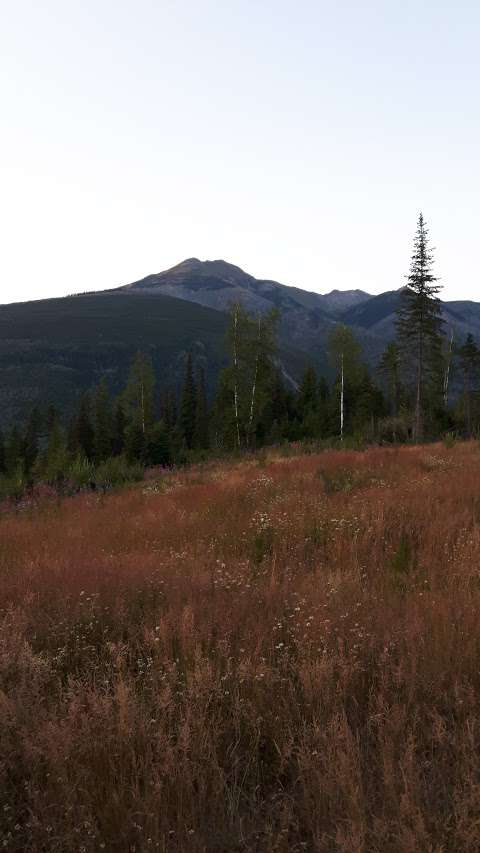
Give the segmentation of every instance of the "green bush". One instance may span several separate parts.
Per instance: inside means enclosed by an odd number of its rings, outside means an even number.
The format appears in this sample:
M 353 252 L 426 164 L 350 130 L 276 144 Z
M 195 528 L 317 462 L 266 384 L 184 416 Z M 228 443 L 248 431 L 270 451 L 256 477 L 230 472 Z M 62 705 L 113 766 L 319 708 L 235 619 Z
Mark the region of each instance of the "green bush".
M 94 466 L 85 457 L 77 456 L 68 469 L 68 477 L 74 487 L 81 489 L 89 485 L 95 478 Z
M 105 490 L 117 487 L 127 483 L 141 481 L 144 477 L 144 468 L 140 463 L 130 462 L 123 456 L 109 458 L 96 469 L 94 473 L 94 481 L 97 487 Z
M 325 493 L 329 494 L 337 492 L 350 492 L 358 482 L 358 473 L 352 469 L 348 468 L 344 468 L 329 472 L 322 469 L 318 469 L 317 474 L 323 485 Z
M 0 476 L 0 499 L 12 498 L 16 500 L 20 499 L 25 489 L 25 480 L 22 467 L 18 466 L 14 472 L 8 475 Z
M 454 433 L 453 432 L 449 432 L 444 435 L 444 437 L 443 442 L 446 449 L 451 449 L 455 446 L 456 442 L 456 437 Z

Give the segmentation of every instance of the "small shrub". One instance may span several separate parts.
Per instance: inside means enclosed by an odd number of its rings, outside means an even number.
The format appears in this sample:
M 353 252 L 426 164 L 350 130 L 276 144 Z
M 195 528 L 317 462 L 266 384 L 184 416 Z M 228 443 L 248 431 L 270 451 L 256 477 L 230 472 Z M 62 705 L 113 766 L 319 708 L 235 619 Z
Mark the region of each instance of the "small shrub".
M 411 569 L 412 563 L 412 546 L 410 537 L 404 532 L 402 532 L 397 550 L 394 555 L 391 562 L 392 579 L 395 587 L 403 590 L 405 587 L 406 578 Z
M 95 474 L 94 481 L 97 487 L 105 490 L 117 487 L 130 482 L 138 482 L 142 480 L 144 476 L 144 467 L 138 463 L 130 463 L 122 456 L 108 458 L 102 465 L 96 469 Z
M 443 443 L 446 449 L 451 449 L 455 446 L 456 442 L 456 437 L 454 433 L 453 432 L 449 432 L 444 435 Z
M 94 479 L 94 466 L 85 457 L 77 456 L 68 469 L 68 478 L 74 487 L 81 489 L 87 487 Z
M 320 479 L 323 485 L 325 493 L 329 494 L 337 492 L 348 492 L 352 490 L 354 486 L 359 485 L 360 481 L 359 472 L 349 468 L 344 468 L 333 471 L 326 471 L 320 468 L 317 472 L 317 475 Z
M 11 474 L 0 477 L 0 499 L 10 498 L 16 500 L 20 500 L 25 488 L 25 478 L 21 466 L 20 466 Z

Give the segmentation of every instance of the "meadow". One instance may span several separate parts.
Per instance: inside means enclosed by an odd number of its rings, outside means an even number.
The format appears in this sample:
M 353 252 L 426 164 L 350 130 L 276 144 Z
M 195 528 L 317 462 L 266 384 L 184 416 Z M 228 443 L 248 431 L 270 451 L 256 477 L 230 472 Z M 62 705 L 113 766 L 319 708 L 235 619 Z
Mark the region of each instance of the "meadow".
M 25 853 L 167 852 L 172 853 L 438 853 L 480 850 L 480 448 L 474 441 L 449 447 L 438 445 L 284 456 L 273 451 L 245 461 L 207 464 L 178 473 L 152 473 L 147 481 L 114 494 L 87 493 L 63 500 L 46 499 L 0 516 L 0 849 Z

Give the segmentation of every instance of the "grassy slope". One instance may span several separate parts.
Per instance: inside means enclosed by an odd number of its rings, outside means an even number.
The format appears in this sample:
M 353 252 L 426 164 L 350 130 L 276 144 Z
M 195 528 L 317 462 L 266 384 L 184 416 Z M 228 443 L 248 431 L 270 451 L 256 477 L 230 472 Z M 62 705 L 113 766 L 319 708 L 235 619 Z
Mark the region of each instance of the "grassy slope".
M 480 673 L 479 497 L 480 455 L 474 443 L 456 446 L 324 453 L 320 455 L 196 469 L 102 499 L 87 495 L 1 519 L 0 727 L 2 738 L 0 833 L 10 851 L 172 851 L 186 853 L 337 851 L 345 853 L 409 853 L 416 851 L 476 851 L 480 848 L 479 803 Z

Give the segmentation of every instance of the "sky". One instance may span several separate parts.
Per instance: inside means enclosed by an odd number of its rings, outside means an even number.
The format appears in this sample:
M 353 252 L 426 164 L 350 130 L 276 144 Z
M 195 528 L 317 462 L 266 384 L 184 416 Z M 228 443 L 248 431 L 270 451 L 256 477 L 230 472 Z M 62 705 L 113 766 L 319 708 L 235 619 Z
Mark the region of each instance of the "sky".
M 189 257 L 228 260 L 251 274 L 323 293 L 333 289 L 359 288 L 376 293 L 401 287 L 407 274 L 417 216 L 422 210 L 428 224 L 444 299 L 480 298 L 478 263 L 480 184 L 480 51 L 480 5 L 477 0 L 379 0 L 375 2 L 316 0 L 81 0 L 0 0 L 0 304 L 118 286 L 167 268 Z

